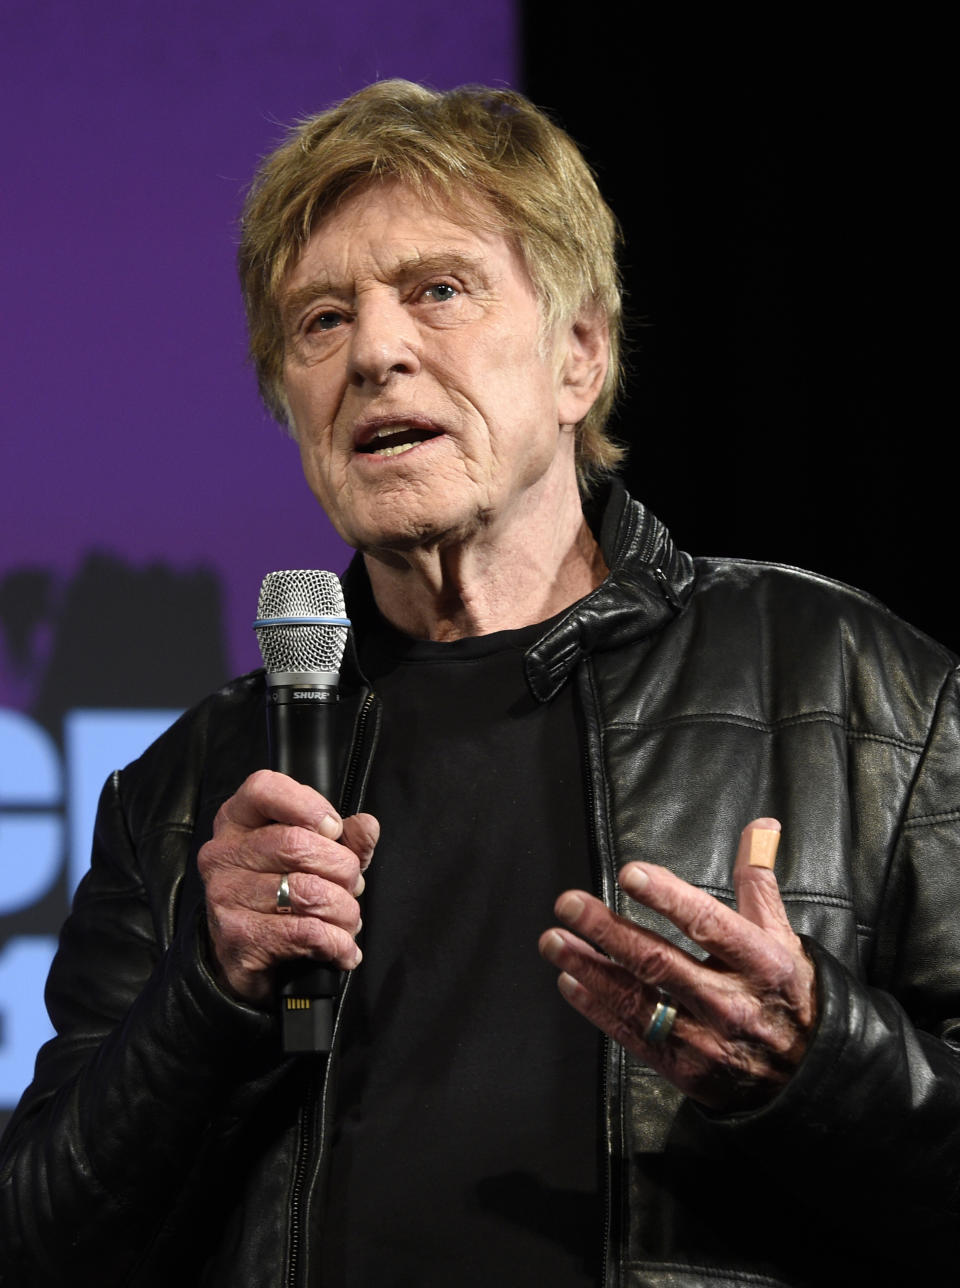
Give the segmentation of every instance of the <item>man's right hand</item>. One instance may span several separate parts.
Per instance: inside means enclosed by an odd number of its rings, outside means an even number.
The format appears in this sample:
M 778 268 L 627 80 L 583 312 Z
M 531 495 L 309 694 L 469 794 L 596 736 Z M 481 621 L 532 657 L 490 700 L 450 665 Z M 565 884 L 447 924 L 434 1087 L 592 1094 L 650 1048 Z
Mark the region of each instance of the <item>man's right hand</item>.
M 369 865 L 379 834 L 379 823 L 369 814 L 358 814 L 344 820 L 318 792 L 274 771 L 260 770 L 249 777 L 234 796 L 222 805 L 215 820 L 213 837 L 199 850 L 198 867 L 205 886 L 209 933 L 221 981 L 235 998 L 255 1006 L 269 1005 L 275 993 L 277 963 L 308 958 L 349 970 L 357 965 L 362 955 L 354 940 L 361 924 L 358 898 L 364 887 L 363 870 Z M 277 896 L 282 876 L 288 876 L 290 915 L 278 912 Z

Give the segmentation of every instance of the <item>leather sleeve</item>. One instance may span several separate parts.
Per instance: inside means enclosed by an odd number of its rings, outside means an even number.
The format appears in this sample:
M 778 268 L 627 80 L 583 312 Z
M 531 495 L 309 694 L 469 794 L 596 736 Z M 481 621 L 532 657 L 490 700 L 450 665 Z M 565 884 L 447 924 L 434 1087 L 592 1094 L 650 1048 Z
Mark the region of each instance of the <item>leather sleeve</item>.
M 160 893 L 145 888 L 121 799 L 123 776 L 114 774 L 101 796 L 91 871 L 83 881 L 63 933 L 47 986 L 47 1005 L 58 1034 L 38 1055 L 35 1077 L 8 1128 L 0 1157 L 0 1285 L 9 1286 L 79 1283 L 127 1283 L 158 1230 L 217 1140 L 243 1117 L 243 1098 L 258 1095 L 258 1082 L 277 1065 L 272 1018 L 235 1004 L 219 991 L 203 963 L 204 926 L 197 897 L 184 899 L 174 929 L 173 907 L 179 895 L 179 879 Z M 169 871 L 182 873 L 191 838 L 188 825 L 163 827 L 152 839 Z
M 715 1130 L 733 1148 L 751 1154 L 784 1191 L 799 1186 L 797 1197 L 817 1211 L 818 1238 L 841 1237 L 869 1246 L 892 1264 L 928 1271 L 955 1263 L 960 1217 L 960 704 L 956 672 L 942 689 L 929 739 L 910 790 L 888 878 L 877 949 L 865 983 L 816 943 L 806 941 L 817 966 L 821 1012 L 817 1032 L 801 1067 L 783 1092 L 761 1112 L 713 1119 Z

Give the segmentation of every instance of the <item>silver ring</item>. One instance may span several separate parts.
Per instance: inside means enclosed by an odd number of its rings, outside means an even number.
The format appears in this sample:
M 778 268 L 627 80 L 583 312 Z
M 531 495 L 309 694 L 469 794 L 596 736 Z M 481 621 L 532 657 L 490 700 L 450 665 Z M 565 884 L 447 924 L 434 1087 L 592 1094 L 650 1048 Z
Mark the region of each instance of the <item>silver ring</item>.
M 665 997 L 658 1001 L 643 1035 L 643 1039 L 648 1045 L 657 1046 L 666 1042 L 672 1030 L 677 1014 L 676 1008 L 670 1004 L 669 999 Z
M 287 873 L 281 877 L 276 894 L 276 912 L 283 914 L 290 914 L 292 911 L 288 878 Z

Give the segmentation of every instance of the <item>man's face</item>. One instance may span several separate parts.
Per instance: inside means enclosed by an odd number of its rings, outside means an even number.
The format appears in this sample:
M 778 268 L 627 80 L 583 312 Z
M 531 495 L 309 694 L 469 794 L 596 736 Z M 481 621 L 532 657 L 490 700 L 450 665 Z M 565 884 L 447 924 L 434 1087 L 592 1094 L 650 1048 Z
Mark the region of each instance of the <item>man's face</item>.
M 283 381 L 308 483 L 345 541 L 370 552 L 467 541 L 481 531 L 496 533 L 506 524 L 529 522 L 533 508 L 549 506 L 561 483 L 567 487 L 574 469 L 572 424 L 585 413 L 564 391 L 564 341 L 541 343 L 539 303 L 519 253 L 505 236 L 470 224 L 469 214 L 455 216 L 439 201 L 425 202 L 397 183 L 386 183 L 355 194 L 319 225 L 284 285 L 281 299 L 285 340 Z

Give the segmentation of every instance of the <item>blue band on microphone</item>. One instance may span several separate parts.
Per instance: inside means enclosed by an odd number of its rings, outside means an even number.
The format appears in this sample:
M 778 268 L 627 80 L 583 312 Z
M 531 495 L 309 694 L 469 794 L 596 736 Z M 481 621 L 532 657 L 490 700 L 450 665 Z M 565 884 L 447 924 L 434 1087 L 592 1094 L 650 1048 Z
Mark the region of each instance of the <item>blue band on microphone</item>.
M 325 616 L 286 616 L 280 617 L 256 619 L 253 624 L 255 630 L 263 627 L 311 625 L 344 627 L 348 629 L 351 625 L 351 620 L 345 617 Z

